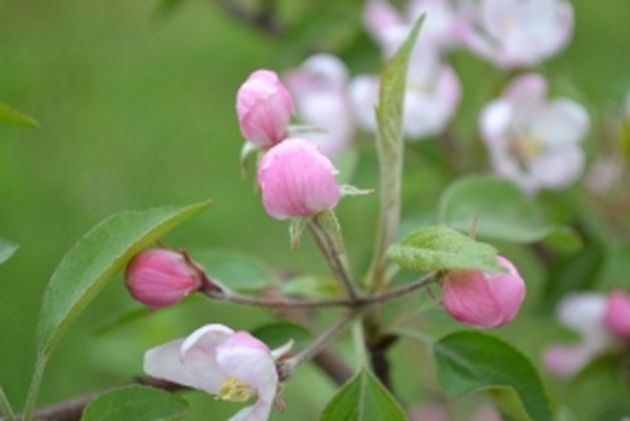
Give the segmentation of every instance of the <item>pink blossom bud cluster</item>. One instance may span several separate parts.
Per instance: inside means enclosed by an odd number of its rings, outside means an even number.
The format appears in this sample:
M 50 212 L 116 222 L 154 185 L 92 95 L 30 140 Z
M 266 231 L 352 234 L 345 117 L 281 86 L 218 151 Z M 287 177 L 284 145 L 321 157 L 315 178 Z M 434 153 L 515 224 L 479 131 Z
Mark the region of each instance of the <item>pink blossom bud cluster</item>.
M 482 271 L 462 270 L 456 270 L 448 272 L 444 279 L 442 300 L 444 308 L 449 315 L 459 322 L 479 328 L 498 328 L 513 320 L 521 306 L 525 297 L 525 283 L 514 265 L 506 257 L 498 256 L 497 263 L 503 268 L 505 272 L 493 273 L 487 273 Z
M 597 293 L 576 293 L 568 295 L 559 303 L 556 314 L 558 320 L 563 326 L 576 332 L 580 335 L 580 342 L 573 344 L 558 344 L 549 346 L 544 353 L 544 363 L 549 372 L 561 378 L 570 378 L 577 374 L 591 361 L 607 349 L 617 344 L 624 346 L 630 346 L 630 293 L 619 290 L 606 295 Z
M 293 98 L 274 72 L 259 70 L 251 74 L 237 92 L 237 111 L 240 127 L 245 139 L 264 149 L 264 154 L 259 163 L 257 176 L 262 195 L 263 206 L 269 215 L 276 219 L 283 219 L 308 217 L 335 207 L 340 197 L 340 191 L 335 177 L 337 172 L 331 161 L 321 152 L 316 144 L 300 138 L 287 137 L 290 119 L 293 112 Z M 329 84 L 341 70 L 337 64 L 326 59 L 321 59 L 311 65 L 321 67 L 320 71 L 328 81 L 323 84 Z M 323 104 L 314 106 L 313 115 L 318 116 L 317 111 L 327 107 L 324 94 Z

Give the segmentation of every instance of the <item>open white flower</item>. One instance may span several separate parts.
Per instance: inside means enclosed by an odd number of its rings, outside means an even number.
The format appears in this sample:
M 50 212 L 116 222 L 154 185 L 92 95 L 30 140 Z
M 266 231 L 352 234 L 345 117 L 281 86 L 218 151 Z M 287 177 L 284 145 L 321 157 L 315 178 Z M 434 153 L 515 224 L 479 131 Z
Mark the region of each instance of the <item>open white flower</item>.
M 297 109 L 297 113 L 303 124 L 314 127 L 312 131 L 299 133 L 299 137 L 316 144 L 324 154 L 331 158 L 335 157 L 350 146 L 354 132 L 350 102 L 347 89 L 348 81 L 348 72 L 344 63 L 336 57 L 328 54 L 316 54 L 305 60 L 299 68 L 286 74 L 285 81 L 294 99 Z
M 239 402 L 246 402 L 257 395 L 257 400 L 253 405 L 243 408 L 232 417 L 231 421 L 263 421 L 268 419 L 275 399 L 279 381 L 274 359 L 270 350 L 265 344 L 245 331 L 236 332 L 222 324 L 209 324 L 198 329 L 186 338 L 176 340 L 146 351 L 144 362 L 144 370 L 148 375 L 205 391 L 223 400 Z
M 423 54 L 416 52 L 411 58 L 408 72 L 404 103 L 403 128 L 408 139 L 416 140 L 439 134 L 443 132 L 454 115 L 458 107 L 461 93 L 459 80 L 454 70 L 448 65 L 441 62 L 439 58 L 429 50 L 424 50 Z M 356 77 L 351 83 L 350 91 L 356 120 L 363 129 L 373 133 L 376 129 L 376 122 L 374 110 L 378 101 L 379 81 L 378 76 L 366 75 Z
M 553 374 L 562 378 L 570 378 L 578 373 L 596 356 L 604 350 L 611 342 L 610 334 L 604 329 L 604 320 L 607 308 L 607 298 L 603 294 L 591 293 L 575 293 L 567 296 L 559 303 L 556 314 L 558 321 L 564 326 L 580 334 L 580 342 L 570 345 L 552 345 L 546 349 L 544 357 L 545 366 Z
M 500 68 L 526 67 L 535 65 L 557 53 L 569 43 L 573 30 L 573 8 L 567 0 L 481 0 L 468 7 L 469 23 L 464 40 L 466 45 L 475 53 L 487 59 Z
M 589 129 L 589 118 L 584 108 L 576 102 L 566 99 L 545 100 L 547 85 L 542 75 L 530 74 L 519 77 L 509 85 L 502 97 L 493 101 L 484 108 L 480 117 L 480 128 L 482 136 L 489 150 L 492 165 L 496 173 L 514 181 L 526 191 L 533 193 L 542 187 L 559 189 L 567 186 L 579 177 L 584 167 L 584 153 L 580 145 Z

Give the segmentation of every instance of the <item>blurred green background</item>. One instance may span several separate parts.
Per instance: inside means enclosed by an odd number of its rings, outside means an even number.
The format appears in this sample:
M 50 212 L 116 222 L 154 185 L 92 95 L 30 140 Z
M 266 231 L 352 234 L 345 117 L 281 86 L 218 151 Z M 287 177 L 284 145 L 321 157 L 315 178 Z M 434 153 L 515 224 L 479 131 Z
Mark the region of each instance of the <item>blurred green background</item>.
M 353 72 L 379 69 L 378 51 L 360 28 L 360 1 L 284 2 L 281 14 L 288 24 L 288 37 L 277 41 L 231 18 L 210 1 L 187 0 L 169 13 L 164 13 L 164 2 L 113 0 L 107 2 L 0 0 L 0 99 L 36 117 L 42 126 L 36 130 L 0 126 L 0 236 L 21 244 L 17 255 L 0 268 L 0 382 L 17 410 L 23 405 L 34 359 L 34 333 L 40 302 L 47 280 L 66 250 L 95 223 L 116 211 L 170 204 L 185 204 L 212 196 L 215 206 L 166 238 L 169 245 L 220 247 L 255 254 L 276 267 L 327 273 L 310 241 L 297 251 L 288 251 L 287 224 L 271 220 L 264 213 L 250 180 L 241 181 L 238 157 L 242 144 L 234 113 L 235 90 L 253 69 L 264 67 L 280 71 L 298 64 L 312 52 L 327 48 L 344 56 Z M 124 382 L 140 374 L 144 349 L 187 333 L 205 322 L 223 322 L 238 328 L 251 328 L 273 317 L 263 312 L 195 300 L 131 323 L 105 336 L 97 331 L 136 306 L 127 295 L 119 275 L 80 318 L 61 343 L 46 373 L 40 401 L 48 403 Z M 552 79 L 553 91 L 574 97 L 586 104 L 593 119 L 593 131 L 587 147 L 597 150 L 603 112 L 630 90 L 630 2 L 609 0 L 601 3 L 575 0 L 577 30 L 571 48 L 539 69 Z M 405 197 L 407 217 L 430 218 L 437 196 L 450 177 L 438 147 L 429 143 L 413 147 L 408 157 Z M 528 249 L 510 249 L 531 284 L 527 304 L 533 316 L 516 322 L 500 332 L 537 361 L 542 345 L 563 332 L 535 311 L 544 270 L 537 266 Z M 464 101 L 455 125 L 464 138 L 475 140 L 476 111 L 492 96 L 501 73 L 464 52 L 455 54 L 452 61 L 464 80 Z M 333 386 L 313 369 L 304 369 L 287 388 L 288 411 L 277 419 L 312 419 L 331 395 Z M 371 250 L 375 197 L 344 202 L 339 210 L 356 268 L 364 266 Z M 434 380 L 422 348 L 406 344 L 396 354 L 412 357 L 394 368 L 403 376 L 412 377 L 407 365 L 417 360 L 418 376 L 429 379 L 429 388 L 410 378 L 400 394 L 410 402 L 417 396 L 431 395 Z M 235 410 L 233 405 L 190 393 L 197 418 L 219 419 Z M 368 188 L 376 184 L 375 159 L 368 145 L 358 168 L 354 183 Z M 555 400 L 564 402 L 566 390 L 552 382 Z

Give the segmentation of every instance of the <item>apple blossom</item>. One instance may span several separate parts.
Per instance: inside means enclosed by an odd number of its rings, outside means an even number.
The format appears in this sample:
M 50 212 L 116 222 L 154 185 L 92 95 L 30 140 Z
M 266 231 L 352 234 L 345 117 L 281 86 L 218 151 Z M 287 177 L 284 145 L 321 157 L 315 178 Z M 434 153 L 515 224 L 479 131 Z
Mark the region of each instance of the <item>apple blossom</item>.
M 569 1 L 563 0 L 480 0 L 467 9 L 469 23 L 463 39 L 470 50 L 501 68 L 528 67 L 535 65 L 557 53 L 569 43 L 573 30 L 573 10 Z
M 257 70 L 251 74 L 238 90 L 237 96 L 236 107 L 240 129 L 242 134 L 246 140 L 260 147 L 267 148 L 272 146 L 285 138 L 294 108 L 293 101 L 287 89 L 279 79 L 276 73 L 268 70 Z
M 538 74 L 528 74 L 515 79 L 505 91 L 502 97 L 491 102 L 483 110 L 480 117 L 480 131 L 490 153 L 491 163 L 496 173 L 512 180 L 526 191 L 533 193 L 543 187 L 556 189 L 566 187 L 580 176 L 584 165 L 584 153 L 580 145 L 587 133 L 589 126 L 588 114 L 580 104 L 567 99 L 557 99 L 550 101 L 545 100 L 547 88 L 546 80 Z
M 606 312 L 605 313 L 604 324 L 608 331 L 621 341 L 630 342 L 630 294 L 622 291 L 615 291 L 608 296 Z
M 222 400 L 237 402 L 245 402 L 256 396 L 256 403 L 239 410 L 230 420 L 235 421 L 260 421 L 268 419 L 273 405 L 279 382 L 276 366 L 271 350 L 262 342 L 245 331 L 236 332 L 226 326 L 219 324 L 208 324 L 198 329 L 185 338 L 172 341 L 147 351 L 144 360 L 144 370 L 148 375 L 205 391 Z
M 437 135 L 444 131 L 457 110 L 460 98 L 460 84 L 456 73 L 450 66 L 441 62 L 438 57 L 427 50 L 422 54 L 417 54 L 412 57 L 410 62 L 404 100 L 403 129 L 408 139 L 419 139 Z M 357 122 L 365 130 L 373 133 L 376 129 L 376 120 L 374 110 L 378 101 L 379 79 L 375 76 L 363 75 L 355 78 L 350 84 L 350 93 Z
M 329 157 L 333 158 L 349 147 L 353 135 L 354 129 L 351 107 L 347 89 L 348 79 L 348 72 L 343 62 L 336 57 L 328 54 L 316 54 L 309 58 L 297 69 L 286 74 L 285 80 L 295 100 L 298 116 L 303 123 L 313 127 L 313 131 L 299 134 L 304 139 L 310 141 L 319 146 L 322 152 Z
M 133 298 L 145 305 L 152 308 L 159 308 L 174 305 L 193 292 L 200 289 L 203 285 L 204 279 L 203 273 L 182 253 L 164 249 L 151 249 L 140 253 L 131 260 L 126 269 L 126 285 Z
M 497 263 L 507 271 L 499 273 L 486 273 L 481 271 L 465 270 L 456 270 L 448 272 L 445 279 L 443 289 L 443 304 L 447 313 L 459 322 L 481 328 L 497 328 L 511 321 L 516 315 L 525 297 L 525 284 L 515 266 L 505 257 L 497 256 Z
M 547 369 L 553 374 L 561 378 L 570 378 L 580 371 L 598 354 L 610 344 L 610 338 L 603 325 L 606 311 L 607 301 L 605 295 L 594 293 L 575 293 L 567 296 L 561 300 L 557 308 L 556 317 L 562 325 L 579 333 L 581 337 L 577 344 L 569 345 L 553 345 L 547 348 L 543 357 L 543 361 Z
M 258 168 L 258 184 L 262 192 L 263 204 L 268 214 L 276 219 L 286 219 L 312 216 L 322 211 L 334 208 L 339 200 L 340 192 L 335 176 L 337 171 L 329 159 L 318 150 L 317 146 L 303 139 L 292 138 L 284 141 L 270 149 L 263 157 Z
M 368 0 L 365 5 L 363 15 L 364 25 L 372 37 L 382 47 L 386 57 L 391 56 L 407 37 L 414 23 L 421 15 L 426 14 L 425 20 L 416 50 L 429 49 L 437 53 L 455 47 L 464 33 L 464 28 L 459 11 L 449 0 L 409 0 L 404 11 L 398 11 L 392 4 L 385 0 Z

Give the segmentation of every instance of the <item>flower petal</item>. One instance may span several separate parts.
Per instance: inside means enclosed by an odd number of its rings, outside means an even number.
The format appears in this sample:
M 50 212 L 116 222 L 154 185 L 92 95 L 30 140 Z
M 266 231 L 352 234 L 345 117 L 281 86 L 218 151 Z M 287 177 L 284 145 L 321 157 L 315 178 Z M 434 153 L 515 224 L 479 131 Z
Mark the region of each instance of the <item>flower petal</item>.
M 211 394 L 216 394 L 226 376 L 216 361 L 216 347 L 225 340 L 233 331 L 222 325 L 215 324 L 204 326 L 196 331 L 184 340 L 176 340 L 149 350 L 145 353 L 144 364 L 144 370 L 148 375 L 205 391 Z

